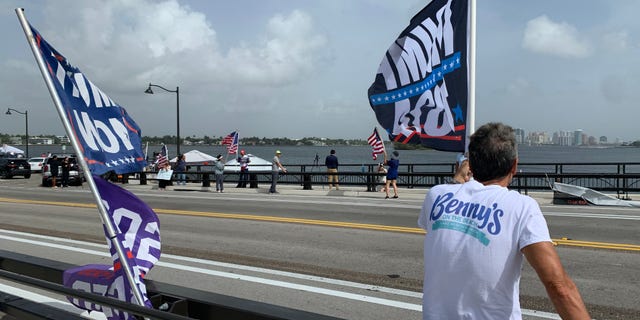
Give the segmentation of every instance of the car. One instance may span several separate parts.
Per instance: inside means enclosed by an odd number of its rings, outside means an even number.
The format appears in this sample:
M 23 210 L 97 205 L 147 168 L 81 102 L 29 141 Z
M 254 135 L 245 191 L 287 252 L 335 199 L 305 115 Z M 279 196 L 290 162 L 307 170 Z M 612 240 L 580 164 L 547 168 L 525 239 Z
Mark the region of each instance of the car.
M 33 172 L 37 172 L 41 173 L 43 168 L 43 166 L 47 157 L 33 157 L 29 159 L 28 160 L 28 161 L 30 165 L 30 170 Z
M 64 157 L 68 157 L 71 163 L 71 168 L 69 174 L 69 185 L 77 186 L 81 186 L 84 181 L 85 181 L 84 176 L 77 162 L 77 159 L 75 155 L 69 155 L 61 154 L 57 156 L 60 164 L 64 158 Z M 51 167 L 50 163 L 53 155 L 46 158 L 43 166 L 42 177 L 42 187 L 52 187 L 53 179 L 51 173 Z M 62 169 L 59 164 L 58 173 L 56 180 L 56 186 L 62 185 Z
M 9 179 L 15 176 L 22 176 L 26 179 L 29 179 L 31 177 L 31 173 L 30 166 L 26 159 L 22 158 L 0 158 L 0 177 Z

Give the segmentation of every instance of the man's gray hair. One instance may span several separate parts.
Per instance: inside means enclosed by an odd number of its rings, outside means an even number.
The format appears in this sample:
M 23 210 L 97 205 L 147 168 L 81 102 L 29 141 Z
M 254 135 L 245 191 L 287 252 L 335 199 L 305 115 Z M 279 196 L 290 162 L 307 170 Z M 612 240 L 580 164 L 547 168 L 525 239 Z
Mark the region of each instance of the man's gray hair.
M 469 159 L 472 173 L 475 180 L 482 182 L 504 177 L 508 175 L 512 167 L 518 156 L 516 140 L 513 128 L 502 123 L 492 122 L 484 125 L 477 129 L 470 138 L 469 151 Z

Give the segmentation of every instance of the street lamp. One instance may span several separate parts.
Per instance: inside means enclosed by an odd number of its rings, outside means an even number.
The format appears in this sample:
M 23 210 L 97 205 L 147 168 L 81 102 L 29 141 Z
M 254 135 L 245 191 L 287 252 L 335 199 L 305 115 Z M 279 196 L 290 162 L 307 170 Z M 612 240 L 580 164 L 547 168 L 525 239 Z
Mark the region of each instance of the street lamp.
M 26 110 L 23 112 L 17 110 L 12 108 L 8 108 L 6 112 L 7 115 L 12 115 L 11 111 L 12 111 L 16 112 L 25 116 L 25 132 L 26 138 L 25 145 L 26 153 L 26 157 L 29 158 L 29 142 L 28 123 L 28 111 Z
M 177 125 L 176 123 L 177 137 L 176 145 L 177 147 L 177 155 L 181 154 L 180 149 L 180 145 L 181 141 L 180 136 L 180 125 L 179 96 L 179 87 L 176 87 L 176 90 L 170 90 L 163 87 L 162 86 L 149 83 L 148 87 L 145 91 L 145 93 L 149 94 L 153 94 L 152 88 L 150 87 L 156 87 L 168 92 L 176 93 L 177 100 L 176 101 L 176 117 Z

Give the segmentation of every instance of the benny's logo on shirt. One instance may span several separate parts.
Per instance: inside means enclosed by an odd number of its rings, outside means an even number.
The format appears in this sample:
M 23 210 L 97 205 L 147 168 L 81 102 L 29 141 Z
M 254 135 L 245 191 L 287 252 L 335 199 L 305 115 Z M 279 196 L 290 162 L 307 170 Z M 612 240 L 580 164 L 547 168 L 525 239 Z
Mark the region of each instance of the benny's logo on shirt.
M 469 235 L 477 239 L 484 245 L 488 245 L 490 241 L 483 230 L 492 235 L 500 234 L 501 228 L 500 218 L 504 216 L 504 211 L 498 207 L 498 203 L 494 203 L 489 207 L 477 203 L 460 201 L 454 198 L 454 193 L 447 193 L 442 195 L 437 196 L 431 209 L 429 220 L 434 221 L 432 230 L 443 229 L 447 229 L 459 231 Z

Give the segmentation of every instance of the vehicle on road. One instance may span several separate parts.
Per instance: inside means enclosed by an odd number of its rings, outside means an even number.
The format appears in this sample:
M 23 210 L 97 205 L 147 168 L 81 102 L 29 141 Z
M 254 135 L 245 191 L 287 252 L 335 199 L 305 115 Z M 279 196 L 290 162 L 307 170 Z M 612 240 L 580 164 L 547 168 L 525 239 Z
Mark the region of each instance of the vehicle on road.
M 60 186 L 62 183 L 62 170 L 61 163 L 64 157 L 68 157 L 71 164 L 71 168 L 69 172 L 69 185 L 76 186 L 81 186 L 84 180 L 84 176 L 77 162 L 77 159 L 75 155 L 57 155 L 59 163 L 58 174 L 56 178 L 56 186 Z M 42 175 L 42 187 L 52 187 L 53 179 L 51 173 L 51 167 L 50 162 L 53 156 L 53 155 L 47 157 L 43 166 Z
M 46 159 L 48 159 L 45 157 L 33 157 L 27 160 L 30 165 L 30 169 L 32 172 L 36 172 L 41 173 Z
M 9 179 L 15 176 L 22 176 L 26 179 L 29 179 L 31 177 L 31 173 L 30 166 L 26 159 L 22 158 L 0 158 L 0 177 Z

